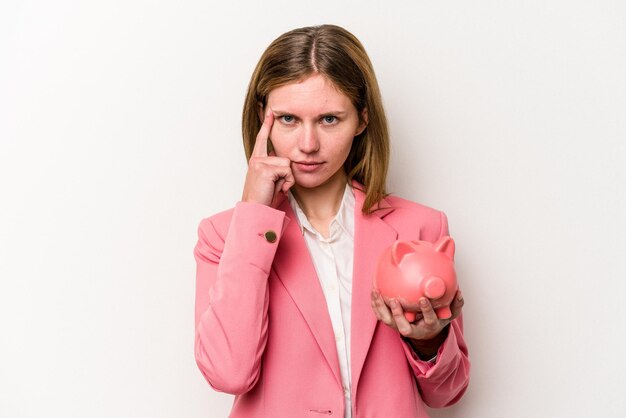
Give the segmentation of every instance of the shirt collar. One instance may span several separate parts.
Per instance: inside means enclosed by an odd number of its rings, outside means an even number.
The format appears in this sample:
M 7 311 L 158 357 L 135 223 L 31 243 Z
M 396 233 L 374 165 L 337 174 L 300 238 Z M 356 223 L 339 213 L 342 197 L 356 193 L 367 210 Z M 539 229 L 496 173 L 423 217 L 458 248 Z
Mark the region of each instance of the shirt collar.
M 347 182 L 339 209 L 329 226 L 329 236 L 328 241 L 333 241 L 340 229 L 347 233 L 350 237 L 354 237 L 354 213 L 355 199 L 353 189 Z M 323 238 L 310 223 L 291 192 L 289 190 L 288 195 L 289 202 L 298 219 L 298 223 L 303 236 L 305 229 L 322 239 Z

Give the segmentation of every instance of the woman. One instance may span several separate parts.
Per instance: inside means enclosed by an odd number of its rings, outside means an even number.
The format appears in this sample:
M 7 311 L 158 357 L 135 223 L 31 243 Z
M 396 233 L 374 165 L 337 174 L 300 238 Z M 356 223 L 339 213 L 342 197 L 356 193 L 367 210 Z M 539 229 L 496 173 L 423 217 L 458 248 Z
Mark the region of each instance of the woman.
M 199 239 L 194 252 L 197 264 L 195 360 L 212 388 L 236 395 L 231 417 L 301 418 L 329 415 L 348 417 L 427 417 L 425 406 L 442 407 L 458 401 L 468 384 L 469 362 L 462 332 L 462 297 L 459 291 L 452 305 L 452 320 L 438 320 L 428 299 L 421 300 L 419 306 L 409 306 L 397 300 L 383 300 L 372 286 L 373 269 L 378 255 L 397 239 L 434 241 L 448 233 L 446 217 L 442 212 L 384 193 L 390 146 L 386 120 L 376 79 L 369 59 L 361 43 L 348 31 L 334 25 L 296 29 L 280 36 L 266 49 L 252 76 L 243 111 L 244 146 L 249 163 L 241 200 L 231 209 L 202 220 L 198 229 Z M 420 312 L 411 324 L 404 318 L 404 309 Z

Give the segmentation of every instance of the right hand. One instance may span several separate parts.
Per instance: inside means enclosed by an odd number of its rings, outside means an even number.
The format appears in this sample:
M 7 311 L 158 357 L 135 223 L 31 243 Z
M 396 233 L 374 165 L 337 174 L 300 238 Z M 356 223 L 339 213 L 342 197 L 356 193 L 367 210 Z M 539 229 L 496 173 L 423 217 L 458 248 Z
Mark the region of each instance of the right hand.
M 260 203 L 275 208 L 281 203 L 290 187 L 296 183 L 290 166 L 291 162 L 288 158 L 279 157 L 273 152 L 268 156 L 267 147 L 270 132 L 272 128 L 274 120 L 274 116 L 271 109 L 267 109 L 265 113 L 264 121 L 258 133 L 249 163 L 242 197 L 242 201 Z

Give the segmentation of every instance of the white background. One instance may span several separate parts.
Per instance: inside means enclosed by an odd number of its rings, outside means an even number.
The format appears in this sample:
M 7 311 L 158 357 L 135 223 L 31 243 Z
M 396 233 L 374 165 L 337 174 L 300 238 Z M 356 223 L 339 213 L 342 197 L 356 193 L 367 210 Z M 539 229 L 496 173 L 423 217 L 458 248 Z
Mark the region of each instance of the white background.
M 377 71 L 391 127 L 393 149 L 389 191 L 446 211 L 457 246 L 457 263 L 466 301 L 466 332 L 473 366 L 470 388 L 458 406 L 433 412 L 434 417 L 619 417 L 626 411 L 624 342 L 626 163 L 626 4 L 619 0 L 379 2 L 374 0 L 297 2 L 269 0 L 240 4 L 204 1 L 18 1 L 0 5 L 0 417 L 33 417 L 227 417 L 232 397 L 212 391 L 196 368 L 193 357 L 193 314 L 195 267 L 192 252 L 200 219 L 234 205 L 241 195 L 246 166 L 240 134 L 242 100 L 255 63 L 271 40 L 291 28 L 322 23 L 341 24 L 362 39 Z

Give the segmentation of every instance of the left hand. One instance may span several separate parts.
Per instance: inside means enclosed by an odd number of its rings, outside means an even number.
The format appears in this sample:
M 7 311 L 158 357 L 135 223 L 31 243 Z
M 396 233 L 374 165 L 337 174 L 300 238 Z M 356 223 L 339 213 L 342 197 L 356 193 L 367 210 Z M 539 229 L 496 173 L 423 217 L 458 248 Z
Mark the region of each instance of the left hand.
M 452 314 L 451 318 L 445 319 L 439 319 L 436 314 L 429 299 L 422 297 L 419 302 L 419 307 L 411 306 L 403 306 L 399 300 L 392 298 L 385 301 L 376 289 L 372 289 L 371 296 L 371 306 L 377 318 L 388 326 L 396 330 L 404 337 L 419 341 L 434 340 L 441 332 L 452 320 L 460 315 L 464 303 L 462 295 L 460 290 L 457 291 L 450 307 Z M 416 311 L 417 315 L 415 321 L 409 322 L 404 315 L 405 308 L 411 311 Z

